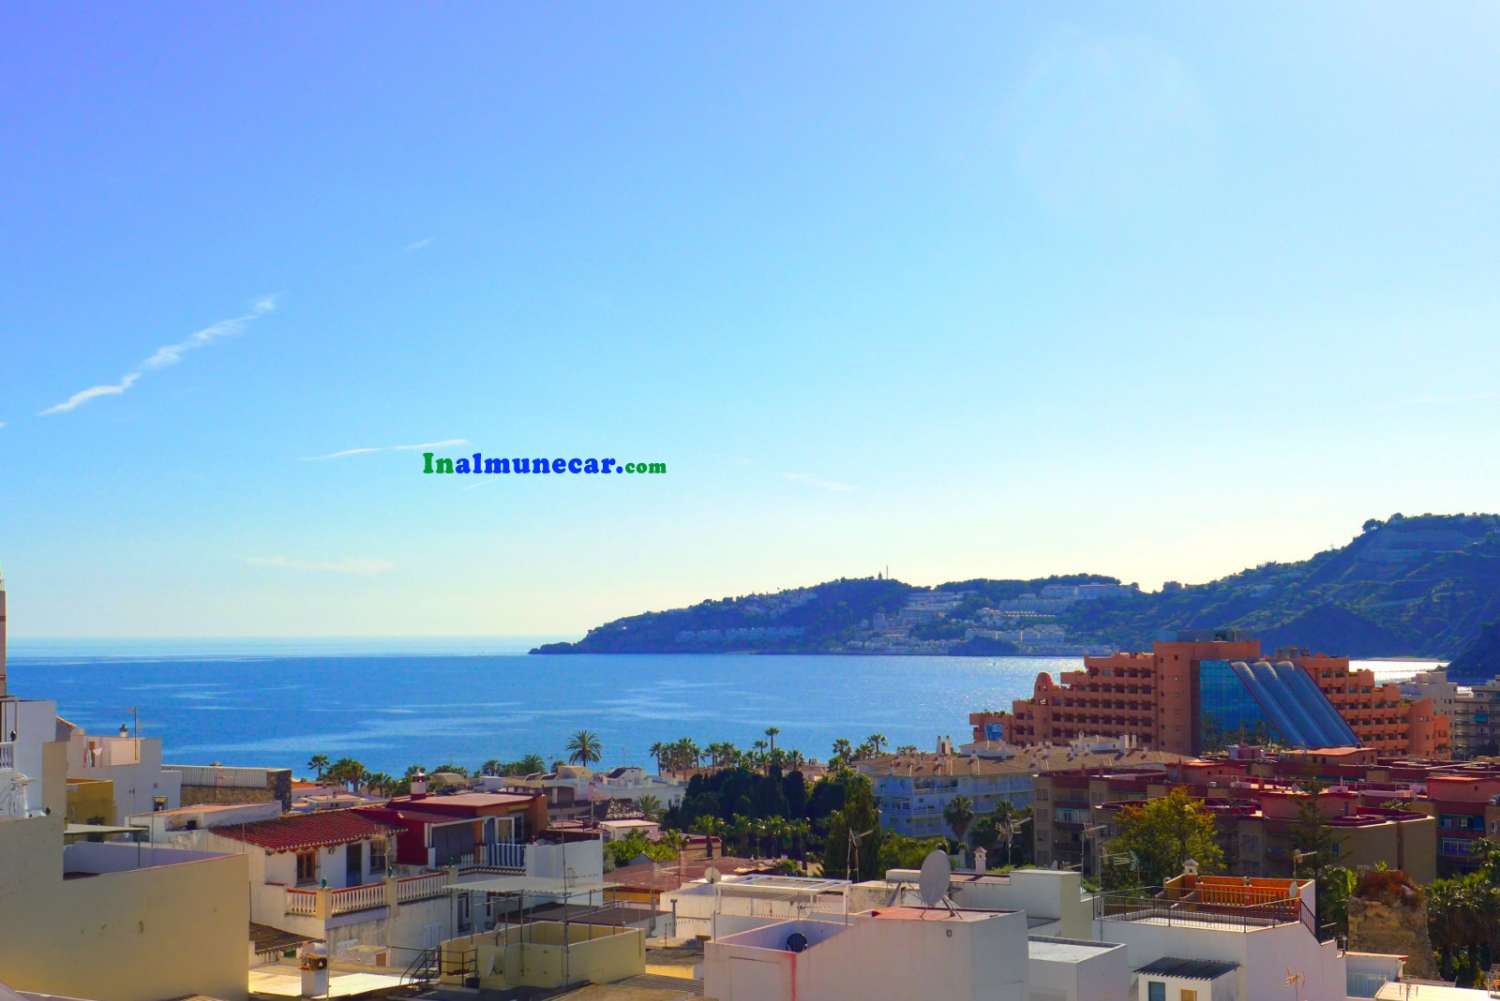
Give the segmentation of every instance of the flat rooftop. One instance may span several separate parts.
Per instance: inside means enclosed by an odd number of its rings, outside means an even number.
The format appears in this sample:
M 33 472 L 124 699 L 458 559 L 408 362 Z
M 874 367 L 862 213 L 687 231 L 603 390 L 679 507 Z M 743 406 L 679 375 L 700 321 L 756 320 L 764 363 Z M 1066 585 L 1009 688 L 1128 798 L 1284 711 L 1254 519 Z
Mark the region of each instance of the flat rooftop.
M 988 920 L 999 915 L 1013 912 L 1005 910 L 978 910 L 950 909 L 942 907 L 897 906 L 871 910 L 868 915 L 874 920 L 889 921 L 924 921 L 979 922 Z
M 1079 963 L 1120 947 L 1119 944 L 1042 936 L 1033 936 L 1028 938 L 1028 958 L 1054 962 Z

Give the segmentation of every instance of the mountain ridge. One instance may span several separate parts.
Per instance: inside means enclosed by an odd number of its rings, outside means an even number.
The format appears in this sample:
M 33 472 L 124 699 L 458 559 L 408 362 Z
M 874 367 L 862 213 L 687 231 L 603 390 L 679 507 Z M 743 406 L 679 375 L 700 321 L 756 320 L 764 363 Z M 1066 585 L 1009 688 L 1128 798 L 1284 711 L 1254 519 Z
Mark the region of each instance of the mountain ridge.
M 579 642 L 540 645 L 532 653 L 628 653 L 711 652 L 805 653 L 1056 654 L 1142 648 L 1184 632 L 1231 628 L 1259 637 L 1266 647 L 1297 646 L 1356 657 L 1413 656 L 1451 659 L 1467 652 L 1500 617 L 1500 515 L 1483 514 L 1396 516 L 1368 520 L 1349 543 L 1292 563 L 1267 563 L 1198 585 L 1165 584 L 1159 592 L 1144 592 L 1107 575 L 1080 573 L 1028 579 L 977 578 L 921 587 L 882 577 L 833 580 L 809 587 L 705 601 L 689 607 L 627 616 L 591 629 Z

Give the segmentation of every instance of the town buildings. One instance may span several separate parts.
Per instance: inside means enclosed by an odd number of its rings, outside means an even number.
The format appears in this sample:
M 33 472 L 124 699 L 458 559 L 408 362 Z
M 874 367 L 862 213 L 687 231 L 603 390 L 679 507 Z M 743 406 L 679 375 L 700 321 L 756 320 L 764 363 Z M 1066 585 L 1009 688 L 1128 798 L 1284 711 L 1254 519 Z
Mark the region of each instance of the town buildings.
M 678 805 L 686 794 L 687 781 L 678 777 L 650 775 L 643 768 L 631 766 L 620 767 L 605 771 L 595 771 L 582 766 L 560 765 L 554 772 L 533 776 L 476 776 L 474 786 L 485 791 L 545 792 L 550 817 L 563 820 L 585 818 L 604 819 L 610 804 L 619 800 L 637 805 L 648 796 L 664 808 Z
M 163 767 L 161 741 L 157 738 L 144 738 L 130 733 L 127 727 L 122 725 L 118 734 L 90 735 L 83 728 L 58 717 L 59 738 L 68 742 L 68 774 L 70 778 L 108 781 L 112 783 L 115 819 L 154 810 L 175 808 L 181 804 L 181 773 Z
M 1448 680 L 1446 669 L 1435 669 L 1417 674 L 1401 688 L 1412 699 L 1430 698 L 1450 720 L 1453 757 L 1466 759 L 1483 756 L 1500 756 L 1500 678 L 1469 686 L 1460 686 Z
M 1123 760 L 1142 767 L 1156 767 L 1183 760 L 1183 756 L 1167 752 L 1142 750 L 1093 752 L 1082 746 L 1010 748 L 1007 756 L 956 754 L 949 750 L 932 753 L 897 754 L 855 762 L 856 770 L 870 778 L 883 827 L 911 837 L 956 836 L 945 817 L 945 808 L 959 795 L 970 799 L 976 816 L 988 814 L 1004 801 L 1019 811 L 1033 804 L 1033 774 L 1065 768 L 1091 768 L 1117 765 Z
M 1185 788 L 1213 812 L 1231 874 L 1281 876 L 1293 874 L 1293 832 L 1310 802 L 1329 825 L 1339 863 L 1355 867 L 1384 863 L 1404 870 L 1418 883 L 1474 867 L 1477 839 L 1500 836 L 1500 764 L 1377 757 L 1371 748 L 1346 748 L 1269 754 L 1257 749 L 1237 749 L 1228 756 L 1189 760 L 1157 770 L 1122 765 L 1055 771 L 1036 775 L 1032 833 L 1037 864 L 1076 866 L 1095 873 L 1106 842 L 1117 832 L 1120 814 L 1125 808 L 1160 796 L 1176 785 Z
M 0 743 L 0 968 L 8 985 L 23 991 L 115 1001 L 154 1001 L 197 994 L 235 1001 L 246 997 L 248 960 L 245 940 L 249 917 L 245 889 L 245 860 L 232 854 L 85 841 L 68 844 L 66 812 L 69 729 L 57 719 L 55 702 L 2 697 L 0 707 L 8 739 Z
M 1390 755 L 1447 756 L 1450 742 L 1448 722 L 1429 699 L 1405 700 L 1396 685 L 1376 685 L 1372 672 L 1350 670 L 1348 659 L 1287 649 L 1263 659 L 1258 641 L 1225 633 L 1209 638 L 1156 643 L 1150 653 L 1124 653 L 1084 658 L 1084 670 L 1063 673 L 1058 684 L 1046 672 L 1037 675 L 1032 698 L 1014 701 L 1010 712 L 978 712 L 970 715 L 975 741 L 1006 741 L 1013 744 L 1065 743 L 1081 735 L 1130 736 L 1149 749 L 1193 755 L 1245 740 L 1304 747 L 1362 745 Z

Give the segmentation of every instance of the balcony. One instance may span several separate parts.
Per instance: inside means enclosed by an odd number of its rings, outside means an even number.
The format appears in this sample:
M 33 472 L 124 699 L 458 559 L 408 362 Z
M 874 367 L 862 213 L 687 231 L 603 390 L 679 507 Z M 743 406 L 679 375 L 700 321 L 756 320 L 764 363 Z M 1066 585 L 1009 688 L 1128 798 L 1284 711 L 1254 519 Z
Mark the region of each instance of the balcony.
M 448 870 L 341 888 L 284 888 L 284 910 L 287 915 L 318 918 L 389 907 L 391 903 L 402 904 L 442 896 L 454 876 Z
M 317 915 L 318 890 L 304 890 L 287 887 L 285 891 L 285 912 L 290 915 L 309 916 Z
M 337 915 L 357 911 L 373 909 L 387 906 L 386 884 L 382 883 L 366 884 L 329 891 L 329 915 Z
M 0 769 L 15 769 L 15 743 L 10 741 L 0 742 Z

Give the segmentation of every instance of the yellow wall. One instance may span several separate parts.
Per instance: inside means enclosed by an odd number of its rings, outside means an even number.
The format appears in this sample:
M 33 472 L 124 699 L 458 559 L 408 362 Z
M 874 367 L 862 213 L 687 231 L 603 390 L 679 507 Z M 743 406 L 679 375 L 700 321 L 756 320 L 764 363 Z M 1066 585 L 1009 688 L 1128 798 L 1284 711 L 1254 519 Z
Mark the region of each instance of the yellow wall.
M 565 982 L 561 923 L 539 922 L 524 926 L 524 941 L 521 927 L 451 940 L 443 944 L 443 970 L 453 969 L 466 956 L 473 956 L 472 969 L 477 969 L 483 989 L 502 989 L 518 986 L 557 988 Z M 639 929 L 622 929 L 600 925 L 569 924 L 568 937 L 572 945 L 567 958 L 567 982 L 609 983 L 644 973 L 644 935 Z
M 55 808 L 50 816 L 0 821 L 0 976 L 13 989 L 116 1001 L 156 1001 L 196 994 L 236 1001 L 246 998 L 248 981 L 248 876 L 244 856 L 232 856 L 63 880 L 64 789 L 52 776 L 63 775 L 65 744 L 47 745 L 44 771 L 46 800 Z
M 113 781 L 106 779 L 70 779 L 67 783 L 67 797 L 66 818 L 69 824 L 102 823 L 110 826 L 118 823 L 115 813 Z M 99 821 L 92 818 L 104 818 Z

